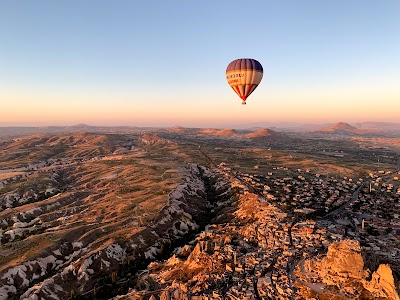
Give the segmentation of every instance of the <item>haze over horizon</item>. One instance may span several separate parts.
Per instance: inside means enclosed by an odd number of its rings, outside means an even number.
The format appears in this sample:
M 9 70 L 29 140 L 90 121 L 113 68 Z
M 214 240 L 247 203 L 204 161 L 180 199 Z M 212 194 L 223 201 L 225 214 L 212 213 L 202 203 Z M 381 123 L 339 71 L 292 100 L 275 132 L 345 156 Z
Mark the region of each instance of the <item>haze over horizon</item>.
M 183 128 L 201 128 L 205 129 L 209 128 L 222 129 L 245 129 L 254 130 L 258 128 L 268 128 L 288 130 L 296 130 L 310 131 L 321 129 L 331 126 L 340 126 L 344 124 L 352 127 L 353 126 L 379 130 L 388 130 L 386 129 L 400 130 L 400 122 L 388 122 L 370 121 L 351 122 L 339 121 L 302 122 L 288 121 L 256 121 L 254 122 L 241 122 L 234 123 L 212 122 L 205 124 L 192 123 L 185 126 L 178 123 L 176 124 L 155 124 L 149 123 L 144 125 L 136 124 L 114 124 L 92 123 L 73 123 L 69 124 L 63 123 L 56 123 L 52 124 L 44 123 L 19 123 L 11 124 L 0 122 L 0 129 L 11 128 L 9 129 L 15 128 L 16 130 L 19 128 L 44 128 L 51 127 L 70 128 L 74 127 L 78 128 L 91 127 L 97 128 L 108 127 L 112 128 L 125 127 L 150 128 Z
M 333 2 L 305 1 L 254 1 L 246 14 L 239 1 L 188 3 L 159 2 L 155 3 L 113 2 L 91 0 L 83 2 L 76 1 L 4 2 L 0 3 L 0 126 L 34 126 L 87 124 L 112 126 L 117 125 L 148 126 L 221 127 L 257 122 L 348 123 L 368 121 L 400 122 L 400 34 L 400 2 L 393 0 L 381 2 L 356 0 L 349 3 L 343 0 Z M 242 106 L 239 99 L 226 83 L 225 70 L 230 61 L 243 57 L 251 57 L 260 61 L 264 68 L 264 76 L 259 88 L 249 97 L 247 106 Z

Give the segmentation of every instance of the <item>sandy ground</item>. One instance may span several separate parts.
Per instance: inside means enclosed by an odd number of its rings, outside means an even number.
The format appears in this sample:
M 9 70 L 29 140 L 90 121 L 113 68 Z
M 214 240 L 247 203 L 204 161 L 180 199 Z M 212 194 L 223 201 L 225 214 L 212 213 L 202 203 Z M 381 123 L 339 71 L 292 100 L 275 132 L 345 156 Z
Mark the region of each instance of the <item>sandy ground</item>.
M 0 181 L 3 180 L 8 179 L 6 178 L 10 178 L 14 176 L 20 175 L 26 173 L 24 172 L 9 172 L 7 173 L 0 173 Z

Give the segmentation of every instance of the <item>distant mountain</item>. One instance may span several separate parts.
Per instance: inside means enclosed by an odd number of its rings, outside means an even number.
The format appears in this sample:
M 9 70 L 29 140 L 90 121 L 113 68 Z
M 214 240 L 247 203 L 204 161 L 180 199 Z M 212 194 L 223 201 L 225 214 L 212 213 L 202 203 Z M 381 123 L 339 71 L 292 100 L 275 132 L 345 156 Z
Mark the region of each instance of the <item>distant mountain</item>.
M 322 128 L 316 131 L 325 132 L 330 132 L 334 133 L 343 132 L 352 132 L 358 130 L 356 127 L 350 125 L 350 124 L 343 122 L 338 122 L 328 127 Z
M 86 124 L 81 123 L 79 124 L 78 124 L 70 126 L 72 128 L 91 128 L 95 126 L 91 126 Z
M 232 129 L 223 129 L 221 130 L 220 130 L 215 134 L 219 136 L 231 137 L 239 134 L 238 133 L 236 130 Z
M 333 132 L 336 130 L 350 130 L 348 133 L 355 128 L 357 130 L 365 130 L 365 132 L 352 132 L 352 134 L 362 134 L 360 135 L 369 134 L 375 135 L 378 134 L 388 134 L 394 136 L 400 136 L 400 123 L 380 122 L 361 122 L 349 124 L 344 122 L 340 122 L 335 124 L 329 123 L 311 123 L 289 122 L 254 122 L 256 123 L 238 124 L 232 127 L 234 128 L 241 129 L 246 129 L 251 131 L 255 131 L 264 128 L 269 128 L 275 130 L 279 132 L 302 132 L 306 133 L 313 132 Z M 336 124 L 338 128 L 330 128 L 335 127 Z M 347 126 L 355 127 L 353 129 Z M 347 124 L 348 126 L 344 125 Z
M 265 128 L 243 135 L 247 138 L 254 139 L 260 138 L 271 137 L 277 137 L 283 135 L 277 132 L 267 128 Z
M 227 137 L 231 137 L 238 136 L 239 134 L 237 130 L 227 128 L 225 129 L 220 129 L 208 128 L 200 131 L 200 134 L 211 135 Z
M 400 123 L 378 122 L 364 122 L 349 124 L 344 122 L 340 122 L 335 124 L 318 124 L 306 123 L 284 122 L 259 122 L 255 123 L 244 124 L 223 129 L 219 128 L 189 128 L 178 126 L 167 128 L 124 126 L 95 126 L 84 124 L 78 124 L 70 126 L 27 126 L 23 127 L 15 126 L 8 126 L 0 127 L 0 136 L 15 136 L 35 134 L 46 134 L 69 133 L 83 132 L 98 133 L 143 133 L 151 131 L 163 131 L 176 134 L 211 135 L 223 137 L 240 137 L 251 138 L 253 137 L 246 137 L 245 134 L 251 134 L 258 131 L 257 135 L 270 134 L 266 129 L 279 133 L 302 133 L 306 134 L 313 133 L 322 134 L 326 133 L 333 134 L 361 135 L 374 136 L 385 136 L 400 137 Z
M 327 127 L 317 130 L 314 132 L 321 133 L 339 134 L 350 135 L 361 135 L 374 136 L 378 136 L 383 134 L 382 132 L 378 130 L 368 129 L 360 129 L 353 126 L 347 123 L 343 122 L 339 122 Z

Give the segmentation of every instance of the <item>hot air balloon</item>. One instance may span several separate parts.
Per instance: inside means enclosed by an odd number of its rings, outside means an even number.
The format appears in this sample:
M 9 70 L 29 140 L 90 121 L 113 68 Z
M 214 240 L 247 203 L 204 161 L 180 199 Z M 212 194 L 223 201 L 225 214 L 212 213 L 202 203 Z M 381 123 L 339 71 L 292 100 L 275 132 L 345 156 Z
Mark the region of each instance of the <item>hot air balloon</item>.
M 245 58 L 243 59 L 237 59 L 231 62 L 228 66 L 226 70 L 226 78 L 228 83 L 243 101 L 242 104 L 246 104 L 246 100 L 249 95 L 255 90 L 261 81 L 263 74 L 263 69 L 261 65 L 258 61 L 254 59 Z

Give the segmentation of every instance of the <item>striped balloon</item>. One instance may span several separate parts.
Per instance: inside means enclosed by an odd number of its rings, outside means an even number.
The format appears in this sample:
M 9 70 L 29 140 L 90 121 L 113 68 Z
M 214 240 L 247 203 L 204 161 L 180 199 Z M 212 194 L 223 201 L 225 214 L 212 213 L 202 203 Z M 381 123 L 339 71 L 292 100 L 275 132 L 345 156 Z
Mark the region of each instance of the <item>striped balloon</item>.
M 238 59 L 231 62 L 228 66 L 226 70 L 226 78 L 228 83 L 243 101 L 242 104 L 246 104 L 246 100 L 249 95 L 255 90 L 261 81 L 263 74 L 263 69 L 261 65 L 257 60 L 251 59 Z

